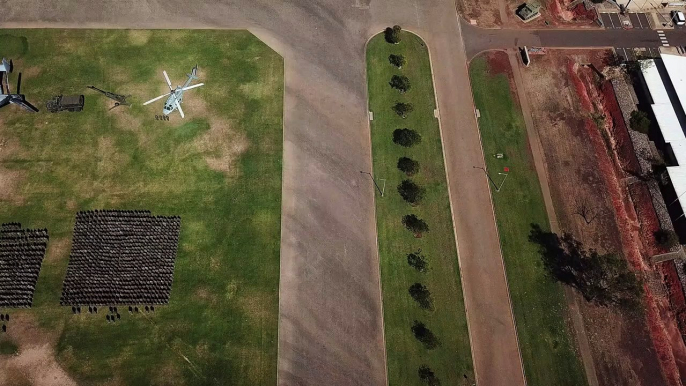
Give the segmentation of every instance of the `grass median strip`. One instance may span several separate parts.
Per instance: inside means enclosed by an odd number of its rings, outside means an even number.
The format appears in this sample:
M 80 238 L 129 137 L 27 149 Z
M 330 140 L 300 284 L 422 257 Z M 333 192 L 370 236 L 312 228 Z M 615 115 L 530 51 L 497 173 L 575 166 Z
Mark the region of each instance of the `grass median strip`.
M 473 369 L 446 180 L 438 120 L 434 117 L 435 101 L 428 51 L 422 40 L 414 34 L 401 31 L 399 44 L 389 44 L 383 33 L 373 38 L 367 46 L 367 68 L 369 92 L 369 107 L 374 117 L 371 125 L 374 177 L 386 188 L 383 198 L 377 193 L 376 208 L 384 308 L 384 315 L 389 385 L 423 385 L 432 375 L 446 385 L 472 385 Z M 427 232 L 419 221 L 429 227 Z
M 570 337 L 565 320 L 567 310 L 562 287 L 546 275 L 537 246 L 529 242 L 528 237 L 532 224 L 539 224 L 545 230 L 549 229 L 548 220 L 527 137 L 526 129 L 521 112 L 513 98 L 507 73 L 489 66 L 489 62 L 482 56 L 471 62 L 470 74 L 476 107 L 480 110 L 479 126 L 488 170 L 493 175 L 507 167 L 510 171 L 507 179 L 499 193 L 492 189 L 492 194 L 514 312 L 520 347 L 528 385 L 586 385 L 586 378 Z M 501 152 L 504 158 L 494 157 Z

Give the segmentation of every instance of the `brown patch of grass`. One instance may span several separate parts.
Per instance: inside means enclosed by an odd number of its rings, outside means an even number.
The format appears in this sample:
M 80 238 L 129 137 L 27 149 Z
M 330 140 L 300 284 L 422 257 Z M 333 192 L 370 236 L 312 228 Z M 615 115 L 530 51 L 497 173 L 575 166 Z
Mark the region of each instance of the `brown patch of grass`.
M 29 78 L 34 78 L 41 74 L 42 71 L 40 67 L 34 66 L 30 66 L 22 69 L 21 74 L 22 72 L 22 80 Z
M 248 140 L 244 133 L 240 133 L 232 129 L 227 121 L 217 118 L 212 117 L 210 120 L 210 129 L 203 135 L 195 141 L 195 145 L 203 155 L 209 167 L 215 171 L 219 171 L 230 177 L 234 177 L 238 175 L 238 171 L 233 162 L 248 148 Z
M 122 169 L 128 160 L 127 156 L 118 151 L 117 147 L 113 138 L 109 137 L 100 137 L 98 140 L 98 158 L 97 169 L 100 174 L 106 176 L 114 173 Z
M 216 304 L 217 300 L 218 300 L 216 295 L 210 292 L 210 290 L 206 287 L 198 287 L 194 293 L 194 297 L 202 301 L 213 305 Z
M 129 42 L 135 46 L 141 46 L 146 45 L 152 35 L 152 30 L 129 30 L 128 33 Z
M 173 361 L 168 361 L 161 366 L 156 369 L 155 374 L 154 380 L 151 384 L 158 385 L 172 386 L 179 385 L 185 385 L 184 378 L 175 362 Z
M 71 386 L 76 384 L 56 361 L 54 348 L 59 336 L 59 331 L 49 331 L 39 327 L 31 314 L 24 311 L 14 313 L 12 324 L 7 333 L 9 337 L 19 348 L 19 353 L 3 363 L 0 367 L 0 379 L 5 378 L 12 380 L 26 378 L 34 385 L 49 386 Z M 13 372 L 18 372 L 18 378 L 16 376 Z
M 211 270 L 216 271 L 221 267 L 221 264 L 220 259 L 216 258 L 217 257 L 214 257 L 210 258 L 210 266 Z
M 269 317 L 270 313 L 271 303 L 267 293 L 259 292 L 253 293 L 242 293 L 238 300 L 241 307 L 252 319 L 263 320 Z
M 9 201 L 15 204 L 23 204 L 24 198 L 18 188 L 26 177 L 26 173 L 21 171 L 8 169 L 0 165 L 0 201 Z M 14 139 L 12 140 L 2 138 L 0 141 L 0 162 L 7 160 L 14 156 L 18 155 L 21 151 L 21 147 L 18 141 Z M 1 117 L 0 116 L 0 128 L 3 124 Z
M 71 242 L 69 238 L 65 237 L 61 238 L 51 239 L 48 245 L 46 253 L 45 261 L 50 262 L 58 261 L 64 258 L 68 258 L 69 251 L 71 246 Z
M 26 173 L 19 171 L 5 169 L 7 168 L 0 167 L 0 201 L 9 201 L 16 205 L 21 205 L 25 199 L 19 190 L 20 185 L 26 177 Z

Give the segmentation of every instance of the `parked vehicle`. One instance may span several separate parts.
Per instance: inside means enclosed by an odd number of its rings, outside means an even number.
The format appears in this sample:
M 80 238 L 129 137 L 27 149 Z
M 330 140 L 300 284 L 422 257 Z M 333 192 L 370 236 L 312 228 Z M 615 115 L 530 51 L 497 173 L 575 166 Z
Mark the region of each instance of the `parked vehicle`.
M 672 20 L 676 25 L 681 26 L 685 25 L 686 23 L 686 18 L 683 12 L 679 11 L 673 11 L 671 12 Z
M 82 111 L 84 106 L 84 95 L 76 95 L 66 96 L 60 95 L 55 97 L 51 100 L 46 103 L 46 107 L 49 111 L 53 113 L 61 111 L 65 111 L 75 112 Z

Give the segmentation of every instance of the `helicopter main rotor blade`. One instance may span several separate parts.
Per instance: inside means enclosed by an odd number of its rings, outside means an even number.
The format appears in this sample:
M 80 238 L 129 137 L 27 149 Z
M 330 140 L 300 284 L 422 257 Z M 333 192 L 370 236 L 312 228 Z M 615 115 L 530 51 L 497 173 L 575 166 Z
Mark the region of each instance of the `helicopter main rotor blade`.
M 160 96 L 159 96 L 148 101 L 144 103 L 143 104 L 143 105 L 147 105 L 158 100 L 168 96 L 170 94 L 164 94 Z
M 16 98 L 10 98 L 10 103 L 18 105 L 26 110 L 30 112 L 38 112 L 38 109 L 25 100 Z
M 18 74 L 17 89 L 16 94 L 21 94 L 20 90 L 22 77 L 22 73 L 21 72 Z
M 204 83 L 201 83 L 191 86 L 183 88 L 181 89 L 184 91 L 186 91 L 194 88 L 199 87 L 204 85 Z
M 171 92 L 172 91 L 173 91 L 172 85 L 168 76 L 166 72 L 166 71 L 163 70 L 163 74 L 166 81 Z
M 182 118 L 185 118 L 185 116 L 180 104 L 177 99 L 177 101 L 175 101 L 177 109 L 178 109 L 180 114 Z

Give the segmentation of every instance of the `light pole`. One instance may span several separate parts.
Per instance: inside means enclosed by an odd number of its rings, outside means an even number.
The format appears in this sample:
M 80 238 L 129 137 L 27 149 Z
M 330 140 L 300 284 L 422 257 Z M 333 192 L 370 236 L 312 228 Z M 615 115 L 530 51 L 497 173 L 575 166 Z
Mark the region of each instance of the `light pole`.
M 503 185 L 509 174 L 510 173 L 505 173 L 499 172 L 498 175 L 503 175 L 505 176 L 499 185 L 493 180 L 485 168 L 476 166 L 472 167 L 476 169 L 481 169 L 486 175 L 489 180 L 494 187 L 497 193 L 498 192 L 499 192 Z M 510 170 L 506 168 L 505 170 L 509 171 Z
M 376 181 L 372 174 L 368 172 L 360 171 L 361 174 L 366 174 L 370 176 L 373 181 L 375 186 L 380 193 L 380 194 L 383 198 L 384 193 L 379 186 Z

